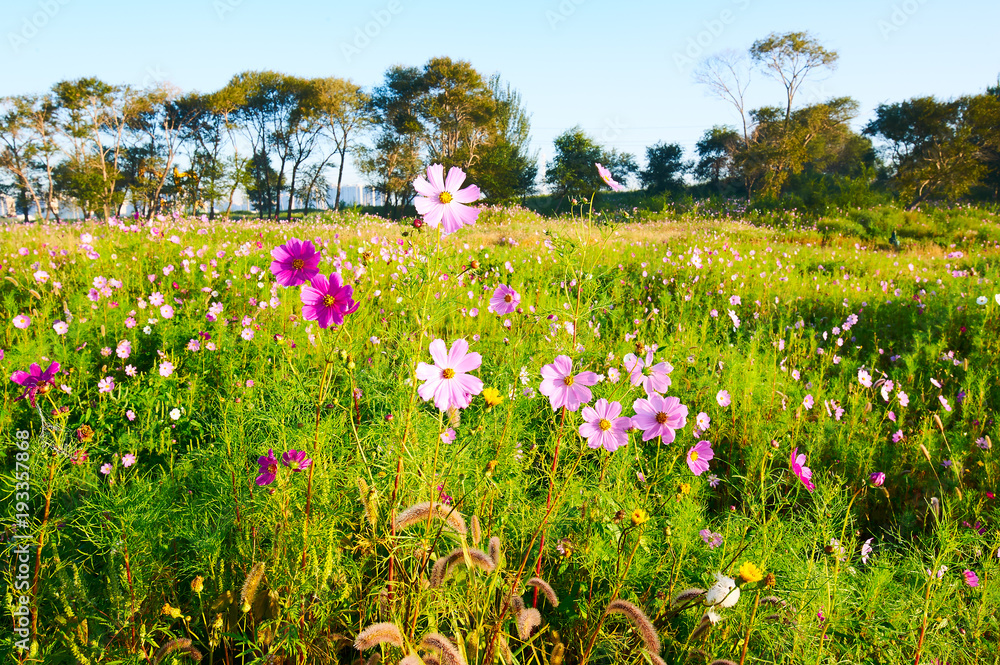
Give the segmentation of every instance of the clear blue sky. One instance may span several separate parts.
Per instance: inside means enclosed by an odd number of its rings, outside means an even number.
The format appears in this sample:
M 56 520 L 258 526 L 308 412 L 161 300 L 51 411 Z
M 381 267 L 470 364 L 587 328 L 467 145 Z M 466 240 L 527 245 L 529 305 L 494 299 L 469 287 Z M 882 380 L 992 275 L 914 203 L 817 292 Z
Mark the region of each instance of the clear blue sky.
M 701 56 L 727 48 L 743 49 L 772 31 L 806 30 L 840 54 L 839 68 L 823 81 L 803 87 L 801 100 L 849 94 L 860 102 L 859 127 L 879 104 L 921 95 L 950 97 L 982 91 L 1000 75 L 1000 4 L 992 0 L 843 0 L 839 2 L 795 2 L 787 0 L 710 0 L 703 2 L 609 2 L 602 0 L 516 0 L 500 1 L 388 0 L 266 2 L 262 0 L 5 0 L 0 25 L 0 95 L 42 91 L 58 80 L 88 76 L 139 86 L 164 79 L 184 90 L 212 91 L 224 85 L 235 72 L 251 69 L 271 69 L 302 76 L 341 76 L 366 86 L 378 85 L 385 70 L 393 64 L 421 65 L 434 55 L 468 60 L 483 74 L 498 72 L 518 90 L 532 116 L 534 144 L 545 158 L 551 157 L 553 137 L 579 123 L 604 145 L 634 153 L 642 161 L 645 146 L 661 141 L 681 143 L 690 157 L 699 135 L 712 124 L 735 124 L 738 118 L 729 106 L 706 95 L 677 57 Z M 776 83 L 757 75 L 750 85 L 750 105 L 781 104 L 783 91 Z M 367 29 L 376 36 L 355 43 L 357 32 Z M 351 172 L 344 180 L 359 182 Z

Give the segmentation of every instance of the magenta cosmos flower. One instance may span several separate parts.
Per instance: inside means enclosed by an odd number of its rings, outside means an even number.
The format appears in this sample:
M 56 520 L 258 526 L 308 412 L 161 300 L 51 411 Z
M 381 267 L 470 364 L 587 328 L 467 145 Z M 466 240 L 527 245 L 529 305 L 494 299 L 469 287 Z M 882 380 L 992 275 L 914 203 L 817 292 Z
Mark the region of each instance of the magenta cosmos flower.
M 425 382 L 418 389 L 418 394 L 426 401 L 433 399 L 436 407 L 443 411 L 451 407 L 460 408 L 468 408 L 472 396 L 482 393 L 483 383 L 479 378 L 466 374 L 480 367 L 482 360 L 478 352 L 469 353 L 468 342 L 464 339 L 455 340 L 448 351 L 442 339 L 435 339 L 428 347 L 435 365 L 419 362 L 416 371 L 417 379 Z
M 311 457 L 307 459 L 305 451 L 298 451 L 293 449 L 282 454 L 281 461 L 284 466 L 288 467 L 294 472 L 300 472 L 308 468 L 312 463 Z
M 791 452 L 791 469 L 796 476 L 810 492 L 814 491 L 816 485 L 811 481 L 812 471 L 808 467 L 804 466 L 807 458 L 805 454 L 797 454 L 797 447 Z
M 414 200 L 414 206 L 426 224 L 432 228 L 442 225 L 444 233 L 450 234 L 465 226 L 474 224 L 479 214 L 479 209 L 464 205 L 477 201 L 480 197 L 480 189 L 474 184 L 463 189 L 459 189 L 465 180 L 466 174 L 460 168 L 451 167 L 445 180 L 443 164 L 437 164 L 427 167 L 427 178 L 420 176 L 412 183 L 418 194 Z
M 579 410 L 580 405 L 589 402 L 592 398 L 592 394 L 587 386 L 595 385 L 598 381 L 597 375 L 593 372 L 588 371 L 582 372 L 574 376 L 572 372 L 572 361 L 568 356 L 558 355 L 552 364 L 544 365 L 541 369 L 542 380 L 538 391 L 549 398 L 553 411 L 563 406 L 571 411 Z
M 255 481 L 258 486 L 265 486 L 273 483 L 276 478 L 278 465 L 278 461 L 274 454 L 273 449 L 269 449 L 268 456 L 261 456 L 258 458 L 259 474 Z
M 636 413 L 632 418 L 633 426 L 643 431 L 643 441 L 647 441 L 662 436 L 662 442 L 666 444 L 675 440 L 675 430 L 682 428 L 686 423 L 688 409 L 675 397 L 663 397 L 655 393 L 646 397 L 635 400 L 633 407 Z
M 521 300 L 520 295 L 512 288 L 504 284 L 500 284 L 492 295 L 488 309 L 498 315 L 506 315 L 514 312 L 519 305 Z
M 666 362 L 654 363 L 654 351 L 650 350 L 646 355 L 645 361 L 631 353 L 625 355 L 623 359 L 624 368 L 629 372 L 631 386 L 637 386 L 642 385 L 647 395 L 666 392 L 671 384 L 669 373 L 673 371 L 673 366 Z
M 592 450 L 602 447 L 609 452 L 613 452 L 620 447 L 626 445 L 628 440 L 627 431 L 631 426 L 631 419 L 627 417 L 621 417 L 622 407 L 619 402 L 609 402 L 602 398 L 595 403 L 594 407 L 584 406 L 580 413 L 585 421 L 579 428 L 579 435 L 587 440 L 587 444 Z
M 701 440 L 694 446 L 689 449 L 687 456 L 687 463 L 691 471 L 697 476 L 699 476 L 710 468 L 708 462 L 714 458 L 714 453 L 711 447 L 711 443 L 706 440 Z
M 47 369 L 43 372 L 37 363 L 33 363 L 27 372 L 19 370 L 14 372 L 10 377 L 13 382 L 21 386 L 25 390 L 13 401 L 17 401 L 27 397 L 32 407 L 36 407 L 36 395 L 43 395 L 49 392 L 54 385 L 53 378 L 60 370 L 60 363 L 52 362 Z
M 624 188 L 621 184 L 615 181 L 610 171 L 599 163 L 594 163 L 602 179 L 613 191 L 618 192 L 623 190 Z
M 312 278 L 309 286 L 304 286 L 300 296 L 303 307 L 303 318 L 307 320 L 317 320 L 321 328 L 327 328 L 331 325 L 342 325 L 346 315 L 356 311 L 359 304 L 353 300 L 353 288 L 349 285 L 344 284 L 340 274 L 335 272 L 328 277 L 319 274 Z
M 970 587 L 979 587 L 979 579 L 975 572 L 970 570 L 965 570 L 963 573 L 966 583 Z
M 318 273 L 318 265 L 321 257 L 310 240 L 302 241 L 296 238 L 291 238 L 286 244 L 276 247 L 271 251 L 272 261 L 270 268 L 278 283 L 283 286 L 290 287 L 298 286 L 312 280 Z

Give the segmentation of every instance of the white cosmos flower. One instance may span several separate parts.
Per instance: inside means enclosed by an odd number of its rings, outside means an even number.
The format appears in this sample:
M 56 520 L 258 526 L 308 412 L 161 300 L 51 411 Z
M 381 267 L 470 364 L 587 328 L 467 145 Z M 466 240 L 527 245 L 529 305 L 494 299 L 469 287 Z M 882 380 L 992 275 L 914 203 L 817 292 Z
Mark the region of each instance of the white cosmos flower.
M 177 408 L 173 408 L 169 413 L 171 419 L 176 421 L 180 419 L 181 415 L 181 411 Z
M 986 296 L 981 296 L 976 299 L 977 304 L 982 306 L 987 304 L 988 300 Z
M 705 604 L 709 606 L 717 606 L 723 608 L 728 608 L 733 606 L 738 602 L 740 595 L 740 590 L 736 585 L 735 580 L 720 573 L 715 573 L 716 582 L 707 592 L 705 596 Z

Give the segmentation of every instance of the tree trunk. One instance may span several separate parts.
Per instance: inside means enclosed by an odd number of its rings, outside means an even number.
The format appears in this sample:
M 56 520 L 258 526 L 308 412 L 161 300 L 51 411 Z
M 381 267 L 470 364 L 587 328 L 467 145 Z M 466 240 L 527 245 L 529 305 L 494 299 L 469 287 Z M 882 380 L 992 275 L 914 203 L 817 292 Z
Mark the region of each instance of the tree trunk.
M 334 212 L 339 211 L 339 206 L 341 195 L 341 186 L 343 173 L 344 169 L 346 149 L 346 136 L 345 139 L 345 148 L 340 153 L 340 158 L 341 158 L 338 170 L 338 175 L 336 191 L 336 198 L 334 208 Z
M 297 170 L 299 165 L 297 161 L 293 166 L 293 168 L 289 188 L 289 199 L 286 220 L 290 221 L 292 217 L 293 199 L 295 188 L 295 183 L 297 175 Z

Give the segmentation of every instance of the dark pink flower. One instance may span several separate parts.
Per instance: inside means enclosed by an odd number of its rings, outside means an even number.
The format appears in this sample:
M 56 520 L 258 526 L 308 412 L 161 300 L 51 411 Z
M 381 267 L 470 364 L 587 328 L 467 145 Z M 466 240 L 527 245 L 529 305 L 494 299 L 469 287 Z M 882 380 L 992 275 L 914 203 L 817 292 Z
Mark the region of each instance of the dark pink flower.
M 514 312 L 520 303 L 521 299 L 519 294 L 512 288 L 504 284 L 500 284 L 492 295 L 488 309 L 498 315 L 506 315 Z
M 284 466 L 288 467 L 294 472 L 300 472 L 308 468 L 312 463 L 311 458 L 306 458 L 306 451 L 298 451 L 293 449 L 282 454 L 281 461 Z
M 873 472 L 870 476 L 870 480 L 873 485 L 877 487 L 881 487 L 884 484 L 886 477 L 885 473 L 881 472 Z
M 706 440 L 702 440 L 689 449 L 687 456 L 687 463 L 691 471 L 697 476 L 699 476 L 710 468 L 708 462 L 714 458 L 714 453 L 711 447 L 711 443 Z
M 36 395 L 48 393 L 54 385 L 53 377 L 60 371 L 60 363 L 52 362 L 47 369 L 43 372 L 37 363 L 33 363 L 27 372 L 19 370 L 14 372 L 10 377 L 13 382 L 21 386 L 25 390 L 13 401 L 17 401 L 27 397 L 32 407 L 36 407 Z
M 443 411 L 451 407 L 458 408 L 468 408 L 472 396 L 482 392 L 483 384 L 479 378 L 467 374 L 481 366 L 482 358 L 478 352 L 469 352 L 468 342 L 464 339 L 455 340 L 449 350 L 442 339 L 435 339 L 428 347 L 435 365 L 419 362 L 416 371 L 417 379 L 425 382 L 418 389 L 418 394 L 426 401 L 433 399 L 436 407 Z
M 643 431 L 643 441 L 647 441 L 661 436 L 664 444 L 671 443 L 675 438 L 675 430 L 685 427 L 688 408 L 681 404 L 677 397 L 663 397 L 655 393 L 643 398 L 636 399 L 633 405 L 636 414 L 632 417 L 632 422 L 635 427 Z
M 301 241 L 296 238 L 292 238 L 284 245 L 278 246 L 271 251 L 272 261 L 270 268 L 279 285 L 289 287 L 298 286 L 309 281 L 318 274 L 318 266 L 321 256 L 310 241 Z
M 259 474 L 255 481 L 258 486 L 265 486 L 273 483 L 276 478 L 278 465 L 278 461 L 274 454 L 273 449 L 269 449 L 268 456 L 261 456 L 258 458 L 259 470 Z
M 571 411 L 577 411 L 581 405 L 588 402 L 592 399 L 592 394 L 587 386 L 595 385 L 598 381 L 597 375 L 593 372 L 588 371 L 582 372 L 574 376 L 572 372 L 572 361 L 568 356 L 558 355 L 552 364 L 544 365 L 541 369 L 542 381 L 538 391 L 549 398 L 553 411 L 563 406 Z
M 621 417 L 622 407 L 619 402 L 609 402 L 602 398 L 595 403 L 594 407 L 584 406 L 580 413 L 585 421 L 578 429 L 580 436 L 586 439 L 589 447 L 595 449 L 602 447 L 609 452 L 613 452 L 618 448 L 627 444 L 628 438 L 627 431 L 631 426 L 631 419 L 627 417 Z
M 444 176 L 444 167 L 440 163 L 427 167 L 427 178 L 420 176 L 412 183 L 418 194 L 414 200 L 414 206 L 429 227 L 436 228 L 441 225 L 445 234 L 450 234 L 465 226 L 474 224 L 478 217 L 480 209 L 467 206 L 480 198 L 480 189 L 474 184 L 463 189 L 459 189 L 467 176 L 461 168 L 450 167 L 446 180 Z
M 814 491 L 815 485 L 811 480 L 812 472 L 808 467 L 804 466 L 807 458 L 805 454 L 797 454 L 797 447 L 792 451 L 791 458 L 791 469 L 796 476 L 810 492 Z
M 309 286 L 303 287 L 300 297 L 303 304 L 303 319 L 318 321 L 321 328 L 327 328 L 331 325 L 342 325 L 346 315 L 356 311 L 359 304 L 353 300 L 353 288 L 349 285 L 344 284 L 340 274 L 335 272 L 328 278 L 320 273 L 312 278 Z
M 969 570 L 965 570 L 963 573 L 966 582 L 969 587 L 979 587 L 979 581 L 978 577 L 974 571 Z

